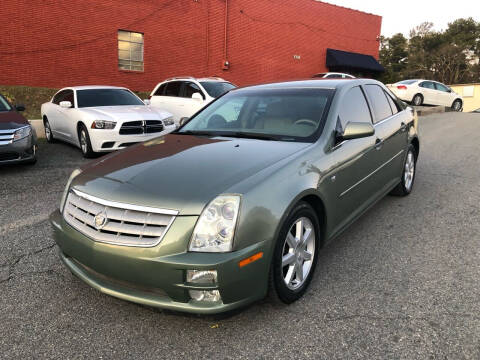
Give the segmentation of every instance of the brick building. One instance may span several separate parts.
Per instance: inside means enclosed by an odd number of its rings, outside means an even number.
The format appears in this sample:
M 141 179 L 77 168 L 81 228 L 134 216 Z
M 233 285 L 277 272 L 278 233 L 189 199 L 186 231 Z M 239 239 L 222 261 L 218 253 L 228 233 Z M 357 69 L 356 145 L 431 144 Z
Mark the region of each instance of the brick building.
M 315 73 L 326 71 L 326 52 L 328 48 L 369 55 L 378 58 L 381 17 L 313 0 L 91 0 L 50 1 L 4 0 L 0 9 L 1 18 L 9 20 L 3 22 L 0 40 L 0 84 L 37 86 L 57 88 L 70 85 L 102 84 L 127 86 L 135 90 L 151 90 L 156 83 L 168 77 L 181 75 L 204 76 L 221 76 L 239 85 L 243 85 L 275 80 L 308 77 Z

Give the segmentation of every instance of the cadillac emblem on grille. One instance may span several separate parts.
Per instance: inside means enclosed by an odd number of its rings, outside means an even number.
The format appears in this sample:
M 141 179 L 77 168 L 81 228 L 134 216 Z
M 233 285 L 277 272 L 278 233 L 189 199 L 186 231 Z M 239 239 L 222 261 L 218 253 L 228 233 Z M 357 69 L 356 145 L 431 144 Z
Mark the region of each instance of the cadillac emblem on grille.
M 105 211 L 102 211 L 95 216 L 94 220 L 96 229 L 99 230 L 103 229 L 107 224 L 108 220 L 107 215 Z

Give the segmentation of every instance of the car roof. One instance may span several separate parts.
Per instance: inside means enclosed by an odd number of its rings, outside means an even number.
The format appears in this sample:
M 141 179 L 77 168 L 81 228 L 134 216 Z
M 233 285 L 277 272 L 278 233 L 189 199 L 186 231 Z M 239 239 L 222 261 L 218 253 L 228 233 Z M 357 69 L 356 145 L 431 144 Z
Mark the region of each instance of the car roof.
M 174 77 L 168 78 L 161 82 L 161 83 L 171 81 L 198 81 L 221 82 L 227 82 L 229 81 L 222 78 L 213 76 L 211 77 L 207 77 L 197 78 L 189 76 L 181 76 L 179 77 Z
M 75 90 L 81 90 L 100 89 L 127 89 L 124 87 L 111 86 L 95 85 L 87 85 L 85 86 L 74 86 L 66 87 L 60 90 L 70 89 Z
M 235 91 L 263 89 L 277 89 L 300 88 L 308 88 L 331 89 L 340 89 L 344 87 L 348 87 L 357 85 L 370 84 L 383 84 L 378 81 L 371 79 L 348 78 L 344 79 L 332 79 L 314 78 L 316 79 L 311 79 L 288 81 L 262 84 L 244 87 L 231 90 L 231 91 Z

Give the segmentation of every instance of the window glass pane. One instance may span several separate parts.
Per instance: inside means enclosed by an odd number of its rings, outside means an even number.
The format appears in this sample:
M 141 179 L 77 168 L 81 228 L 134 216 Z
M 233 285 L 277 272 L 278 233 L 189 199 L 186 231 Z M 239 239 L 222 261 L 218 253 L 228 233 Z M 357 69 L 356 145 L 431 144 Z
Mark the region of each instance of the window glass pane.
M 357 86 L 349 90 L 344 97 L 342 105 L 340 109 L 339 114 L 341 130 L 345 130 L 345 125 L 349 122 L 363 122 L 372 123 L 370 112 L 369 108 L 364 95 L 361 89 Z
M 144 105 L 144 103 L 136 96 L 129 91 L 125 89 L 104 88 L 102 89 L 96 89 L 78 90 L 77 92 L 78 108 L 89 107 L 109 106 L 132 105 Z
M 65 93 L 65 95 L 62 101 L 70 101 L 72 105 L 73 108 L 74 106 L 74 95 L 73 90 L 67 90 Z
M 130 32 L 124 31 L 118 31 L 118 38 L 119 40 L 123 40 L 130 41 Z
M 143 71 L 144 68 L 143 63 L 144 58 L 143 53 L 143 34 L 139 33 L 124 31 L 119 29 L 118 34 L 118 58 L 119 60 L 118 65 L 120 69 L 129 70 L 139 71 Z
M 385 96 L 385 93 L 381 87 L 377 85 L 366 85 L 365 88 L 368 96 L 372 104 L 373 108 L 373 112 L 375 116 L 374 118 L 374 122 L 378 122 L 392 115 L 393 114 L 387 99 Z
M 389 102 L 391 109 L 393 113 L 394 114 L 398 113 L 399 110 L 397 105 L 393 100 L 388 93 L 385 92 L 385 96 L 387 97 L 387 101 Z
M 175 82 L 169 82 L 167 85 L 166 91 L 165 92 L 165 96 L 167 96 L 178 97 L 180 94 L 181 82 L 177 81 L 173 81 Z
M 431 82 L 425 81 L 427 82 L 423 82 L 419 85 L 424 88 L 433 89 L 435 90 L 435 87 L 433 83 Z
M 2 98 L 4 97 L 0 95 L 0 111 L 9 111 L 11 110 L 11 106 L 9 104 L 6 99 Z
M 435 83 L 437 90 L 444 92 L 448 92 L 448 88 L 442 84 L 438 83 Z
M 236 87 L 236 86 L 228 82 L 209 81 L 205 81 L 200 83 L 207 92 L 211 97 L 216 98 L 222 95 L 228 91 Z
M 200 89 L 195 83 L 190 82 L 186 82 L 184 85 L 183 93 L 183 97 L 187 98 L 191 98 L 194 93 L 199 93 L 202 95 L 203 99 L 204 97 L 201 90 Z
M 190 120 L 179 132 L 188 131 L 196 131 L 212 133 L 212 135 L 225 136 L 265 136 L 284 141 L 294 141 L 311 142 L 316 140 L 321 133 L 329 104 L 334 91 L 325 89 L 264 89 L 260 91 L 253 90 L 228 93 L 212 104 L 206 107 Z
M 162 84 L 157 90 L 154 94 L 154 96 L 160 96 L 164 95 L 167 84 Z

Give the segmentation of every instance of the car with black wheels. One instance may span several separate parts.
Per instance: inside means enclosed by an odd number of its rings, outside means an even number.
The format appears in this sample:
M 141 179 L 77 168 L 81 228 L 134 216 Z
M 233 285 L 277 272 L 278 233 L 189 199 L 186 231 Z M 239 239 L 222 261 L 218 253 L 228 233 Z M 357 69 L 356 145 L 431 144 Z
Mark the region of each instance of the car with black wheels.
M 35 131 L 24 116 L 19 113 L 25 110 L 24 105 L 11 105 L 4 96 L 0 95 L 0 164 L 6 164 L 21 163 L 32 164 L 36 163 L 37 139 Z

